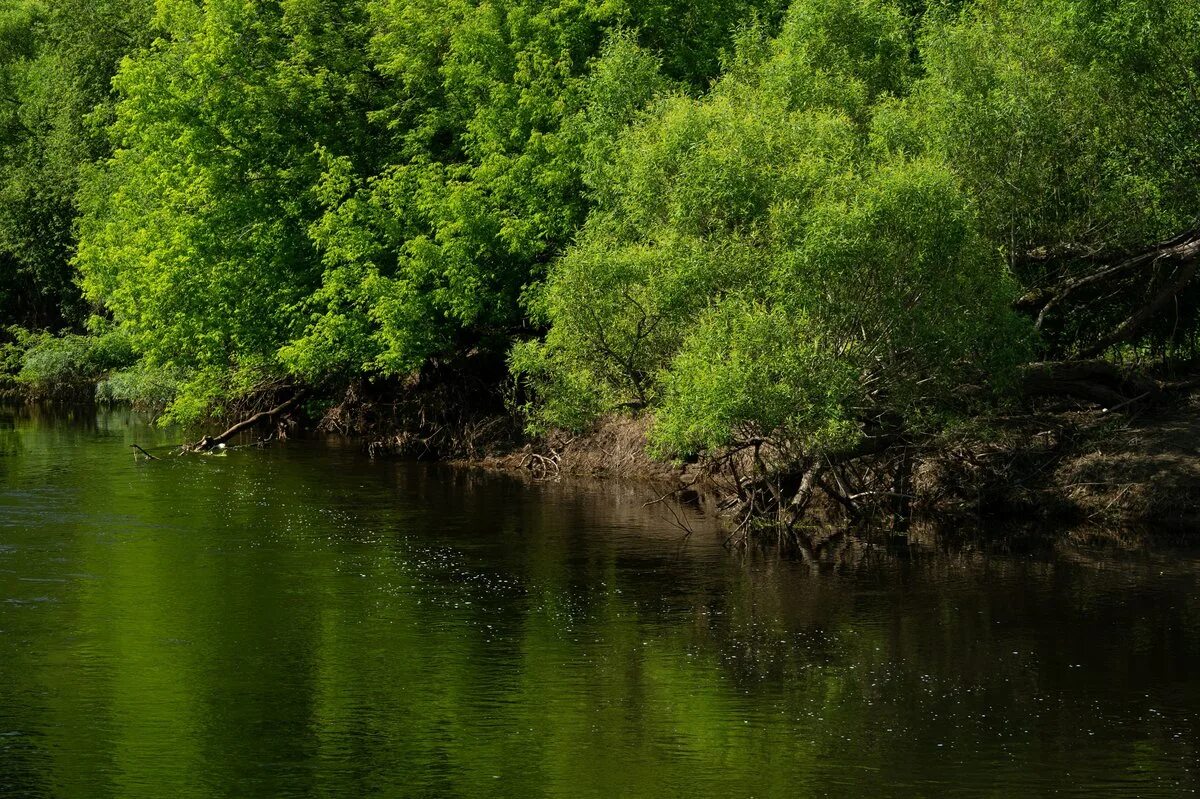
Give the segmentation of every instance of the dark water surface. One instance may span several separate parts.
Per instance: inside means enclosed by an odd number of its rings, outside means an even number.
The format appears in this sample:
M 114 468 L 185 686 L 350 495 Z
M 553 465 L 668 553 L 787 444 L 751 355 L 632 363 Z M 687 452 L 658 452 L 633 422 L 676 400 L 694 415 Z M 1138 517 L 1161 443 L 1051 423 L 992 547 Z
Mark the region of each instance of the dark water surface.
M 904 558 L 868 551 L 820 573 L 765 557 L 741 560 L 721 549 L 719 532 L 701 523 L 686 544 L 662 508 L 642 509 L 648 490 L 610 485 L 536 485 L 435 467 L 369 461 L 350 445 L 297 441 L 280 448 L 134 464 L 129 443 L 165 445 L 179 435 L 147 428 L 127 413 L 79 413 L 72 418 L 0 412 L 0 796 L 43 797 L 464 797 L 1179 796 L 1200 788 L 1200 558 L 1180 552 L 1125 556 L 1073 551 L 1037 555 L 927 554 Z

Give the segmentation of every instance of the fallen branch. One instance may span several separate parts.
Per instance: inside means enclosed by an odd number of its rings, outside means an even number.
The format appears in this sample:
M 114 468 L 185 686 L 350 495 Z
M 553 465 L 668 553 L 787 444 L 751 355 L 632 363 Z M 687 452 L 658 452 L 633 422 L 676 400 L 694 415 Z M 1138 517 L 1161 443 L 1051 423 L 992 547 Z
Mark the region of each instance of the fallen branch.
M 875 497 L 910 500 L 916 500 L 915 496 L 910 494 L 893 491 L 873 490 L 869 490 L 853 494 L 845 497 L 853 503 L 861 499 L 871 498 Z
M 1193 377 L 1185 379 L 1173 381 L 1165 381 L 1160 383 L 1161 390 L 1165 392 L 1185 392 L 1200 389 L 1200 377 Z
M 642 507 L 648 508 L 654 505 L 661 504 L 670 499 L 684 495 L 688 492 L 695 494 L 694 490 L 702 475 L 697 474 L 690 482 L 681 484 L 655 499 L 645 502 Z
M 144 449 L 140 446 L 136 444 L 131 444 L 130 446 L 143 454 L 148 460 L 155 461 L 160 460 L 159 458 L 153 455 Z
M 1161 391 L 1160 385 L 1154 381 L 1122 370 L 1110 363 L 1098 360 L 1049 362 L 1031 364 L 1024 369 L 1021 379 L 1021 391 L 1027 397 L 1050 396 L 1068 396 L 1097 404 L 1106 409 L 1116 409 L 1128 406 L 1132 398 L 1150 398 Z
M 1070 296 L 1081 289 L 1115 278 L 1123 276 L 1145 266 L 1156 266 L 1164 261 L 1184 265 L 1195 262 L 1200 256 L 1200 227 L 1193 227 L 1185 232 L 1130 256 L 1122 257 L 1114 263 L 1110 260 L 1094 271 L 1065 281 L 1058 286 L 1036 289 L 1019 298 L 1014 305 L 1017 309 L 1036 314 L 1036 328 L 1041 329 L 1051 311 L 1063 304 Z M 1081 251 L 1077 248 L 1067 247 L 1051 252 L 1038 252 L 1027 256 L 1026 261 L 1032 263 L 1064 262 L 1086 260 L 1096 262 L 1098 253 L 1094 251 Z
M 243 431 L 250 429 L 263 422 L 272 420 L 276 417 L 292 409 L 298 402 L 304 398 L 306 392 L 299 391 L 289 399 L 276 407 L 256 414 L 234 425 L 218 436 L 206 436 L 188 449 L 197 452 L 207 452 L 225 443 Z
M 1084 357 L 1095 357 L 1113 346 L 1133 339 L 1150 320 L 1173 300 L 1191 282 L 1200 265 L 1194 257 L 1200 254 L 1200 239 L 1192 243 L 1192 260 L 1182 265 L 1177 272 L 1174 280 L 1148 303 L 1140 308 L 1110 333 L 1083 351 Z

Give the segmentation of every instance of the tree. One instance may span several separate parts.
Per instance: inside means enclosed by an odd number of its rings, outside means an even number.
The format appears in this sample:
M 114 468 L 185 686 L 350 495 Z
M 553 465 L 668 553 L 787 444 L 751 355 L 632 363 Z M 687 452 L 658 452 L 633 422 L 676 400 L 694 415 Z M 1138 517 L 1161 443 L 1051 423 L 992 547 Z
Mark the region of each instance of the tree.
M 590 207 L 582 176 L 620 124 L 667 79 L 703 86 L 731 29 L 752 6 L 747 0 L 716 3 L 702 13 L 681 0 L 652 6 L 580 0 L 497 2 L 399 0 L 239 2 L 160 2 L 155 27 L 164 33 L 151 48 L 124 62 L 114 82 L 120 94 L 111 129 L 115 151 L 84 189 L 79 264 L 87 297 L 106 306 L 150 362 L 193 375 L 172 410 L 175 419 L 193 418 L 249 391 L 301 381 L 334 387 L 354 378 L 408 374 L 434 359 L 477 349 L 504 354 L 514 333 L 526 328 L 520 298 L 573 237 Z M 589 77 L 600 63 L 631 68 L 632 85 L 600 98 L 603 81 Z M 673 48 L 665 78 L 637 40 Z M 694 18 L 696 24 L 684 42 L 680 21 Z
M 1193 256 L 1168 253 L 1157 245 L 1195 228 L 1200 212 L 1200 15 L 1195 3 L 1172 0 L 1126 3 L 1109 0 L 1025 0 L 1015 3 L 982 0 L 957 13 L 934 15 L 919 42 L 924 75 L 908 96 L 879 111 L 873 140 L 888 153 L 932 155 L 952 167 L 978 211 L 985 236 L 1002 251 L 1026 288 L 1026 302 L 1054 352 L 1095 354 L 1115 344 L 1128 343 L 1164 350 L 1195 347 L 1199 302 Z
M 110 130 L 116 151 L 85 186 L 78 261 L 87 295 L 108 308 L 150 363 L 190 375 L 173 409 L 176 418 L 193 419 L 219 403 L 286 377 L 277 350 L 301 331 L 305 319 L 300 307 L 320 283 L 320 257 L 307 229 L 321 214 L 317 189 L 328 161 L 347 155 L 369 159 L 369 142 L 384 129 L 367 118 L 378 77 L 366 59 L 367 21 L 363 4 L 332 2 L 247 3 L 213 0 L 201 6 L 182 0 L 160 3 L 156 24 L 164 33 L 147 52 L 124 62 L 114 82 L 121 95 Z
M 894 4 L 864 0 L 794 3 L 777 39 L 749 30 L 728 75 L 703 100 L 668 95 L 619 140 L 610 174 L 622 176 L 591 214 L 577 243 L 555 267 L 536 305 L 551 326 L 547 339 L 516 348 L 513 367 L 530 379 L 541 404 L 537 417 L 545 423 L 577 425 L 618 406 L 651 406 L 656 417 L 653 439 L 661 453 L 687 454 L 768 441 L 787 459 L 855 449 L 865 437 L 908 433 L 955 406 L 955 390 L 973 369 L 990 369 L 1000 385 L 1027 353 L 1028 327 L 1008 308 L 1017 288 L 995 249 L 988 248 L 971 202 L 952 170 L 938 159 L 881 155 L 868 146 L 872 107 L 904 91 L 912 73 L 905 18 Z

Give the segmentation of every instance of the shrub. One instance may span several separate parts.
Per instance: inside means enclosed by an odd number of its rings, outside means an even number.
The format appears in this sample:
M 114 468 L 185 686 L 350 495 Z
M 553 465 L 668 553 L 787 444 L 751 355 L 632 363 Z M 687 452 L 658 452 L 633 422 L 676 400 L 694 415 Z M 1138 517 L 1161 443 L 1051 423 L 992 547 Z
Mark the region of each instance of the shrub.
M 97 384 L 95 394 L 97 401 L 104 403 L 126 403 L 137 409 L 160 414 L 177 398 L 181 382 L 179 375 L 167 368 L 152 365 L 145 361 L 140 361 L 133 366 L 113 372 Z
M 128 336 L 118 331 L 104 331 L 93 335 L 64 334 L 59 336 L 42 333 L 29 334 L 18 378 L 29 394 L 37 398 L 74 399 L 90 398 L 97 382 L 110 372 L 132 366 L 137 359 Z
M 996 248 L 981 235 L 978 217 L 952 170 L 941 160 L 880 153 L 868 147 L 869 116 L 863 106 L 906 84 L 910 66 L 900 57 L 904 19 L 884 2 L 801 0 L 793 5 L 781 37 L 765 44 L 749 34 L 730 74 L 704 100 L 668 96 L 616 145 L 611 173 L 622 178 L 604 192 L 574 246 L 530 303 L 551 326 L 545 341 L 516 348 L 510 361 L 535 392 L 533 426 L 584 424 L 596 414 L 623 405 L 650 405 L 656 417 L 653 440 L 660 453 L 681 455 L 761 438 L 811 450 L 848 448 L 871 429 L 916 430 L 957 407 L 956 388 L 977 370 L 988 371 L 997 387 L 1029 353 L 1030 326 L 1009 309 L 1018 290 Z

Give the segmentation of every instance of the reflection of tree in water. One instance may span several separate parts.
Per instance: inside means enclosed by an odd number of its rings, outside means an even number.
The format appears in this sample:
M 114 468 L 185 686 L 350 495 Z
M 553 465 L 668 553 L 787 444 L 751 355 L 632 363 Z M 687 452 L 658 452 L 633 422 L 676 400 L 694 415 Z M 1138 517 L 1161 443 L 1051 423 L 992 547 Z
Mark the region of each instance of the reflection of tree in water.
M 19 454 L 22 450 L 21 438 L 17 430 L 14 416 L 8 413 L 0 413 L 0 456 L 7 456 Z

